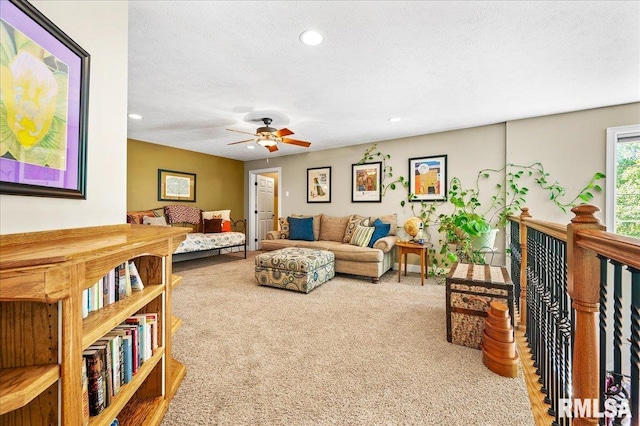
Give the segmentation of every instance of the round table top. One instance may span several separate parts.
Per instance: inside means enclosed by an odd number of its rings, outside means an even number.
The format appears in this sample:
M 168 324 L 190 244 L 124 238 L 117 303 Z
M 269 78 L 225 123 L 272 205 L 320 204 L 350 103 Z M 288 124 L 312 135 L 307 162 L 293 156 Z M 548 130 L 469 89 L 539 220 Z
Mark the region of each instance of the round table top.
M 434 245 L 433 244 L 429 242 L 425 242 L 422 244 L 416 243 L 418 242 L 406 241 L 399 241 L 395 243 L 398 246 L 412 248 L 430 248 Z

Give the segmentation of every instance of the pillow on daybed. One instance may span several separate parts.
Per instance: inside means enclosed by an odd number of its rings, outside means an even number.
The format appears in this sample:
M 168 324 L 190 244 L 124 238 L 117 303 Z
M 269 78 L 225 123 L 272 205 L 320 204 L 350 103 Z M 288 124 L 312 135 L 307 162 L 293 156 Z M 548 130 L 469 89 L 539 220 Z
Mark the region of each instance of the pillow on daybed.
M 202 218 L 205 219 L 210 220 L 216 218 L 221 218 L 225 221 L 230 221 L 230 210 L 217 210 L 215 211 L 203 211 L 202 214 Z
M 203 233 L 218 233 L 222 232 L 222 227 L 223 219 L 219 218 L 215 219 L 203 219 Z
M 145 225 L 164 226 L 169 226 L 166 221 L 165 217 L 161 216 L 160 217 L 156 217 L 144 216 L 143 219 L 142 223 Z
M 157 216 L 154 211 L 148 210 L 146 211 L 131 211 L 127 212 L 127 223 L 136 224 L 143 224 L 143 220 L 144 216 L 152 217 L 156 217 Z
M 381 238 L 385 237 L 390 233 L 391 224 L 387 223 L 383 223 L 380 219 L 376 219 L 373 223 L 374 231 L 368 244 L 368 247 L 373 248 L 375 242 Z
M 300 218 L 288 217 L 289 229 L 289 239 L 293 240 L 314 241 L 313 226 L 313 217 L 305 218 Z

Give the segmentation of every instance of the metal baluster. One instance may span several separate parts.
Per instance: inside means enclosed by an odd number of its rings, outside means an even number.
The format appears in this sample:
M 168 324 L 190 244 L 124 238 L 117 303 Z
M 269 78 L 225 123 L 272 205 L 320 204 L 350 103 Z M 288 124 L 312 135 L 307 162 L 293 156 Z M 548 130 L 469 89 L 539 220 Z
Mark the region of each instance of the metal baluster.
M 611 263 L 614 267 L 614 291 L 613 295 L 614 309 L 614 328 L 613 351 L 613 370 L 612 374 L 622 382 L 622 319 L 623 315 L 622 308 L 622 264 L 611 259 Z M 613 422 L 614 426 L 621 426 L 621 419 L 616 417 Z M 606 365 L 601 364 L 601 370 L 603 366 L 606 371 Z
M 631 410 L 632 424 L 636 426 L 640 425 L 640 270 L 629 267 L 631 274 L 631 354 L 631 369 L 630 373 L 631 377 L 630 408 Z
M 599 327 L 600 331 L 599 335 L 600 345 L 600 373 L 599 377 L 600 385 L 600 399 L 599 404 L 600 408 L 600 412 L 604 412 L 604 395 L 606 388 L 606 367 L 607 353 L 606 348 L 607 336 L 606 331 L 607 315 L 606 310 L 607 312 L 607 258 L 600 255 L 598 255 L 600 262 L 600 296 Z M 602 417 L 599 421 L 599 425 L 604 425 L 606 420 Z

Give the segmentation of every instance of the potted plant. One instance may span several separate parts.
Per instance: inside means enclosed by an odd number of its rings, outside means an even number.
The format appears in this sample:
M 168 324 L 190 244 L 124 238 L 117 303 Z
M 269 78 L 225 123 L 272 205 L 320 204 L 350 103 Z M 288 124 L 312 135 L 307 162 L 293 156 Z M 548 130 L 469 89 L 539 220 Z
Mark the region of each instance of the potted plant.
M 596 173 L 585 187 L 570 202 L 562 202 L 560 198 L 566 195 L 566 189 L 555 182 L 551 183 L 541 163 L 536 163 L 526 166 L 509 163 L 500 169 L 482 169 L 477 175 L 475 187 L 465 188 L 458 177 L 452 177 L 448 192 L 448 201 L 454 207 L 451 213 L 442 213 L 438 216 L 439 230 L 443 236 L 441 243 L 451 251 L 452 243 L 455 247 L 454 253 L 459 258 L 476 263 L 484 263 L 484 251 L 493 249 L 497 233 L 506 226 L 508 216 L 516 214 L 524 207 L 529 189 L 526 185 L 527 178 L 544 191 L 548 191 L 550 200 L 564 212 L 581 202 L 589 202 L 593 197 L 592 191 L 601 191 L 601 187 L 595 183 L 606 176 L 601 173 Z M 493 176 L 498 176 L 505 171 L 505 184 L 497 183 L 494 188 L 495 192 L 490 198 L 488 204 L 482 205 L 480 195 L 481 182 Z M 443 249 L 440 254 L 448 255 Z

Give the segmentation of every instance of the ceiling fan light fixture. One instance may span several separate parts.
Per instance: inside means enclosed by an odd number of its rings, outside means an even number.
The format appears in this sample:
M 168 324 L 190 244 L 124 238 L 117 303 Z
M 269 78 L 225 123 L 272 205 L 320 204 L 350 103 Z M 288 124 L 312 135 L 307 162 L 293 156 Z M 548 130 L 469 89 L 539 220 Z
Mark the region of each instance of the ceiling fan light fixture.
M 265 138 L 261 137 L 256 140 L 257 144 L 261 146 L 266 148 L 271 147 L 277 145 L 278 141 L 274 139 L 270 138 Z
M 323 35 L 315 30 L 308 30 L 300 33 L 300 41 L 305 44 L 311 46 L 315 46 L 321 44 L 323 40 Z

